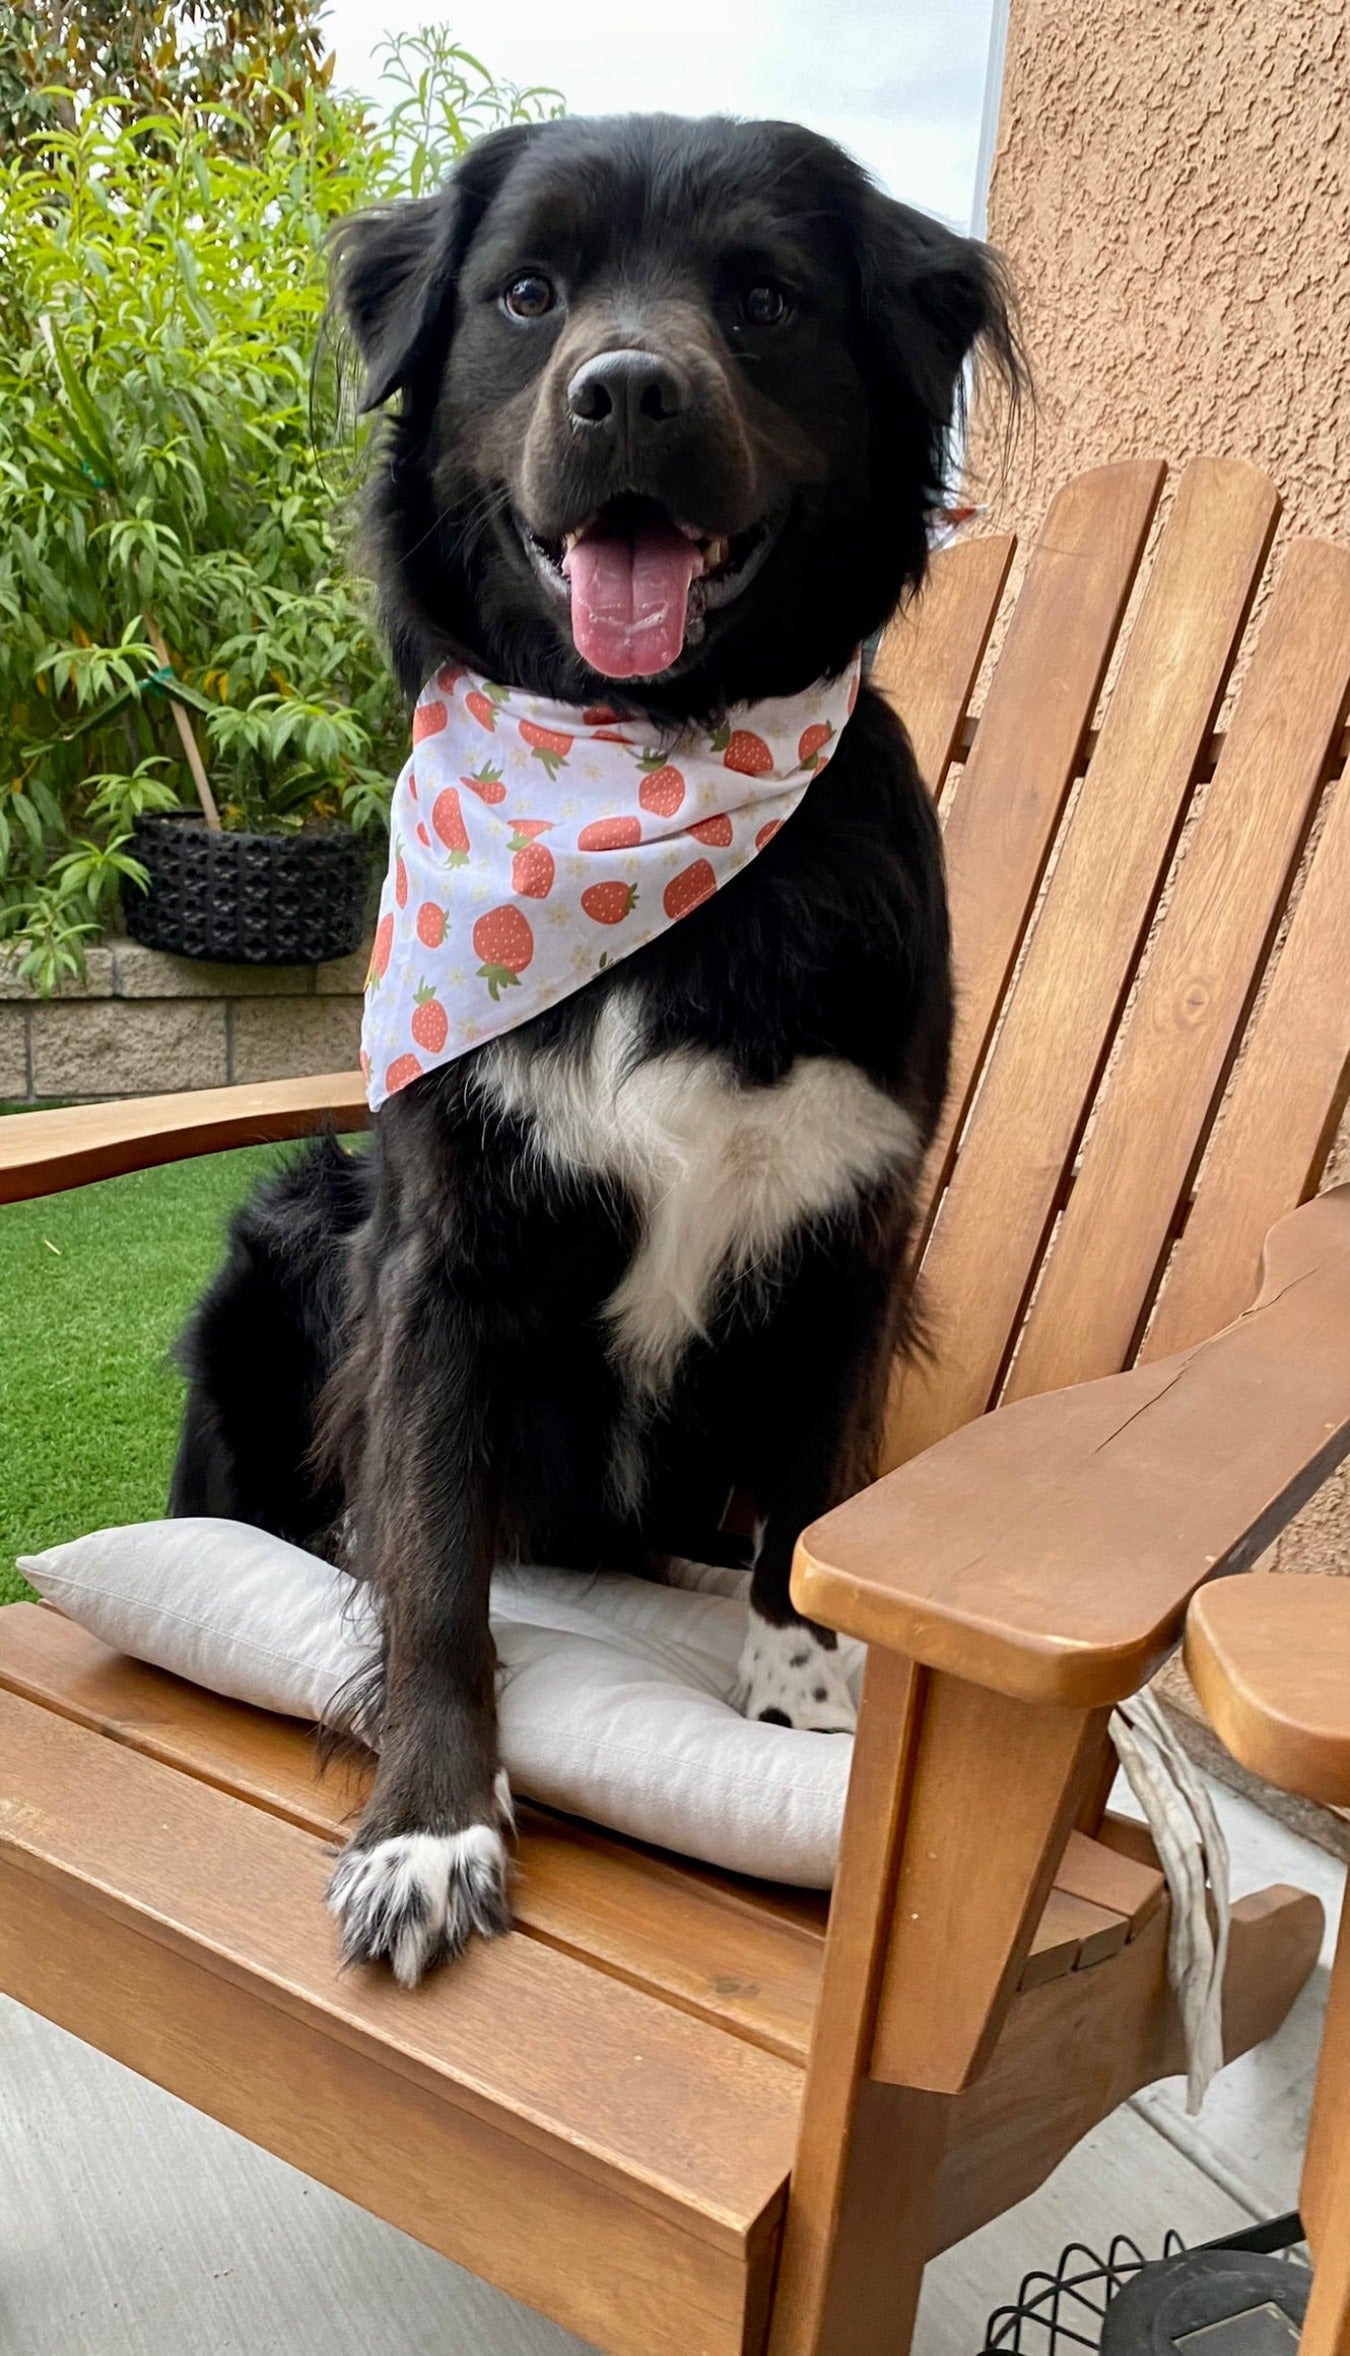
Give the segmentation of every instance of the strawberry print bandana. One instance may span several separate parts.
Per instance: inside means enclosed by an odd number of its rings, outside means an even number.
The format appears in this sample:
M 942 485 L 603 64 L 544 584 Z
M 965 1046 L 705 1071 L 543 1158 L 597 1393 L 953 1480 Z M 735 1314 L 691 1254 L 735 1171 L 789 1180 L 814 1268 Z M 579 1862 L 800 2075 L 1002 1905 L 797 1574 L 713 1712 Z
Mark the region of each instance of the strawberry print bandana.
M 391 810 L 390 857 L 366 988 L 361 1060 L 372 1110 L 418 1076 L 531 1019 L 679 921 L 745 867 L 781 827 L 830 758 L 856 701 L 861 663 L 857 655 L 845 673 L 799 694 L 735 709 L 720 726 L 689 728 L 674 740 L 644 720 L 621 719 L 599 704 L 582 710 L 501 687 L 450 664 L 421 692 L 413 717 L 413 752 L 396 785 Z

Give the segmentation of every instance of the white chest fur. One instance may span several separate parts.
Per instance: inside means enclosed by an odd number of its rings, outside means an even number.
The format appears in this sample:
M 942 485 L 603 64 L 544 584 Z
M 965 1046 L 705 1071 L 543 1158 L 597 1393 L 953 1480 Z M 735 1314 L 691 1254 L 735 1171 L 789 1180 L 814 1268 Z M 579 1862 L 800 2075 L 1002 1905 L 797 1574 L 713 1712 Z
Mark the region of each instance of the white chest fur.
M 692 1047 L 641 1060 L 642 998 L 635 989 L 610 995 L 587 1053 L 531 1052 L 509 1037 L 484 1055 L 478 1067 L 487 1098 L 529 1124 L 534 1149 L 562 1177 L 584 1174 L 623 1189 L 638 1206 L 641 1224 L 638 1248 L 606 1308 L 614 1355 L 638 1393 L 653 1398 L 667 1386 L 686 1344 L 703 1330 L 719 1283 L 765 1269 L 798 1226 L 843 1210 L 863 1190 L 916 1162 L 919 1140 L 914 1121 L 853 1065 L 830 1057 L 801 1058 L 775 1087 L 744 1087 L 721 1055 Z

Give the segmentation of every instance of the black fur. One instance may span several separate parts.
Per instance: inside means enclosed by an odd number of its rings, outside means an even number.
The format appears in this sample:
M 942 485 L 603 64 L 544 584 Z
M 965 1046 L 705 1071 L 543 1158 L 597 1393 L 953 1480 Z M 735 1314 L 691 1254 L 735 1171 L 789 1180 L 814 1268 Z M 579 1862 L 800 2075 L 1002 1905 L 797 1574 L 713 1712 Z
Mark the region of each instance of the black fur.
M 371 542 L 393 659 L 410 694 L 448 656 L 541 694 L 644 711 L 672 724 L 836 673 L 920 577 L 965 363 L 982 344 L 1016 387 L 1015 337 L 996 259 L 881 195 L 838 149 L 794 126 L 648 118 L 511 128 L 479 143 L 441 195 L 350 223 L 337 251 L 337 295 L 367 367 L 367 405 L 400 400 L 381 428 L 370 501 Z M 495 1723 L 487 1586 L 493 1558 L 650 1568 L 665 1554 L 721 1555 L 728 1497 L 741 1492 L 760 1520 L 754 1603 L 772 1624 L 792 1619 L 787 1573 L 799 1529 L 868 1474 L 891 1352 L 911 1322 L 899 1276 L 910 1217 L 909 1174 L 898 1169 L 846 1213 L 798 1228 L 753 1283 L 723 1284 L 642 1433 L 646 1482 L 639 1510 L 615 1505 L 609 1460 L 628 1401 L 601 1315 L 638 1241 L 635 1204 L 583 1176 L 564 1183 L 479 1085 L 480 1056 L 467 1056 L 407 1087 L 381 1111 L 368 1163 L 318 1147 L 239 1216 L 227 1265 L 199 1307 L 184 1347 L 192 1388 L 172 1508 L 232 1513 L 304 1541 L 342 1515 L 345 1559 L 379 1591 L 385 1646 L 373 1705 L 383 1755 L 355 1845 L 494 1822 Z M 951 1012 L 939 834 L 901 725 L 867 687 L 826 771 L 760 858 L 696 912 L 514 1036 L 533 1057 L 582 1057 L 611 992 L 639 989 L 646 1023 L 638 1054 L 707 1049 L 749 1090 L 772 1088 L 809 1056 L 854 1064 L 929 1136 L 944 1095 Z M 658 501 L 712 532 L 739 533 L 768 519 L 777 535 L 756 579 L 661 678 L 618 686 L 585 668 L 521 533 L 552 541 L 612 499 Z M 623 344 L 672 355 L 693 389 L 676 434 L 617 452 L 569 432 L 563 390 L 585 356 Z M 559 288 L 557 309 L 527 323 L 506 316 L 500 292 L 527 265 Z M 737 308 L 746 285 L 769 279 L 790 293 L 786 324 L 752 328 Z M 368 1906 L 346 1919 L 349 1953 L 394 1952 Z M 321 1446 L 306 1454 L 322 1389 Z

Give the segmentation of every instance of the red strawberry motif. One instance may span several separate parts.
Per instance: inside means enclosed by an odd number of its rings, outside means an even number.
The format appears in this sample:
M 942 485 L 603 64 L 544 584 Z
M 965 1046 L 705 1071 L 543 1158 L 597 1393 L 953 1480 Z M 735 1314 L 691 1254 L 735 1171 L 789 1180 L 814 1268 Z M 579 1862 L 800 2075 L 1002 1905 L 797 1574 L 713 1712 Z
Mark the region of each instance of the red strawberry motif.
M 776 835 L 780 831 L 784 821 L 780 819 L 767 822 L 758 832 L 755 839 L 757 850 L 762 850 Z
M 419 940 L 429 949 L 438 949 L 444 941 L 447 927 L 446 911 L 435 901 L 423 901 L 419 906 L 416 917 L 416 930 Z
M 399 1091 L 420 1075 L 423 1068 L 416 1056 L 408 1053 L 397 1058 L 387 1067 L 385 1075 L 385 1092 L 391 1095 Z
M 602 727 L 615 721 L 618 715 L 607 705 L 593 705 L 584 709 L 582 715 L 583 723 L 589 726 Z
M 821 764 L 821 751 L 833 735 L 832 723 L 824 722 L 810 725 L 800 735 L 798 747 L 798 765 L 813 773 Z
M 359 1050 L 359 1062 L 363 1078 L 368 1084 L 371 1076 L 371 1059 L 364 1047 Z
M 417 839 L 426 848 L 431 849 L 431 839 L 423 822 L 419 821 L 416 830 Z
M 408 782 L 410 797 L 415 803 L 418 798 L 415 774 L 410 770 L 408 774 Z
M 377 926 L 366 982 L 367 987 L 380 980 L 387 970 L 392 950 L 395 919 L 390 911 L 381 917 Z
M 448 1018 L 444 1008 L 437 999 L 433 987 L 423 981 L 414 994 L 414 1007 L 410 1027 L 414 1041 L 429 1054 L 438 1055 L 445 1046 L 448 1035 Z
M 395 858 L 395 897 L 399 909 L 406 907 L 408 898 L 408 879 L 406 865 L 401 852 L 401 848 L 397 848 Z
M 522 739 L 531 748 L 533 755 L 543 763 L 550 780 L 556 780 L 559 768 L 565 764 L 574 744 L 573 736 L 563 732 L 544 728 L 533 722 L 525 720 L 519 723 L 519 732 Z
M 754 777 L 769 775 L 774 767 L 773 753 L 767 742 L 755 732 L 744 729 L 732 730 L 724 724 L 715 731 L 711 740 L 713 750 L 722 753 L 724 766 L 739 773 Z
M 451 694 L 458 681 L 467 675 L 466 666 L 448 661 L 437 671 L 435 683 L 442 693 L 447 695 Z
M 639 897 L 636 887 L 621 881 L 607 881 L 587 887 L 581 894 L 580 904 L 585 913 L 599 924 L 612 925 L 622 922 L 632 910 Z
M 679 810 L 685 797 L 685 781 L 681 773 L 657 751 L 641 754 L 639 765 L 644 772 L 638 799 L 643 809 L 660 816 L 672 816 Z
M 418 705 L 413 715 L 412 738 L 414 745 L 444 730 L 448 720 L 448 713 L 445 704 L 437 701 Z
M 577 849 L 584 851 L 602 851 L 632 847 L 640 842 L 642 835 L 641 823 L 637 818 L 618 816 L 592 822 L 581 830 L 577 839 Z
M 473 690 L 465 698 L 465 708 L 487 732 L 494 733 L 498 707 L 505 698 L 505 691 L 485 683 L 483 690 Z
M 497 805 L 505 799 L 507 789 L 503 782 L 501 769 L 491 764 L 484 764 L 477 770 L 461 778 L 461 784 L 471 790 L 488 805 Z
M 432 825 L 448 854 L 447 863 L 454 868 L 467 862 L 470 847 L 457 790 L 453 787 L 447 787 L 438 795 L 432 811 Z
M 513 851 L 523 847 L 524 843 L 533 841 L 539 836 L 551 830 L 556 822 L 512 817 L 508 821 L 514 833 L 508 847 Z
M 480 978 L 484 979 L 495 1003 L 504 987 L 517 986 L 520 973 L 530 964 L 534 953 L 534 936 L 526 917 L 514 905 L 504 904 L 489 911 L 476 921 L 472 934 L 473 950 L 483 961 L 478 970 Z
M 712 847 L 729 847 L 733 840 L 733 826 L 730 817 L 724 814 L 719 814 L 690 826 L 687 832 L 700 841 Z
M 536 899 L 545 899 L 552 889 L 556 872 L 553 854 L 542 842 L 526 839 L 521 847 L 517 847 L 518 837 L 513 835 L 510 846 L 515 852 L 512 868 L 512 889 L 519 895 Z
M 715 873 L 707 859 L 699 859 L 676 875 L 666 887 L 663 896 L 663 906 L 670 920 L 678 920 L 714 894 L 717 886 Z

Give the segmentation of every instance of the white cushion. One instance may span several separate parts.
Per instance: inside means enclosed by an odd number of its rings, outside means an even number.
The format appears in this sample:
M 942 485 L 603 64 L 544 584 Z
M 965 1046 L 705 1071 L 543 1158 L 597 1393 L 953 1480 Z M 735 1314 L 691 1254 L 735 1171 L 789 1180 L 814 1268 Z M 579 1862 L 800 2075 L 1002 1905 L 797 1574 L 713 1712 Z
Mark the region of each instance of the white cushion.
M 632 1577 L 532 1569 L 499 1570 L 492 1585 L 492 1621 L 500 1661 L 499 1704 L 502 1753 L 515 1790 L 629 1835 L 729 1869 L 809 1887 L 830 1886 L 853 1747 L 851 1739 L 744 1720 L 729 1704 L 745 1627 L 744 1577 L 712 1571 L 688 1574 L 697 1587 L 665 1588 Z M 180 1519 L 109 1529 L 21 1560 L 20 1568 L 44 1597 L 107 1643 L 225 1695 L 301 1718 L 318 1719 L 347 1679 L 370 1658 L 370 1622 L 362 1590 L 321 1560 L 249 1526 L 222 1520 Z M 843 1645 L 840 1652 L 857 1699 L 863 1648 Z

